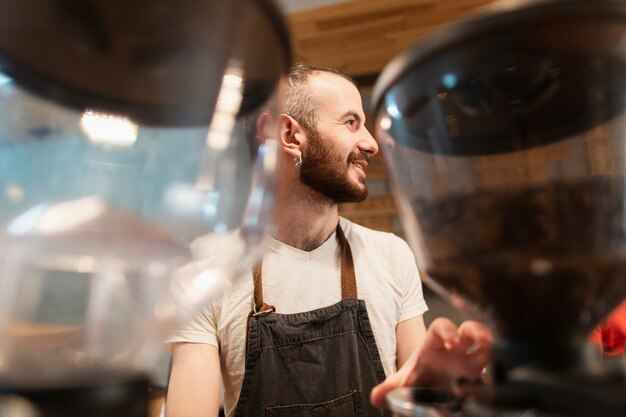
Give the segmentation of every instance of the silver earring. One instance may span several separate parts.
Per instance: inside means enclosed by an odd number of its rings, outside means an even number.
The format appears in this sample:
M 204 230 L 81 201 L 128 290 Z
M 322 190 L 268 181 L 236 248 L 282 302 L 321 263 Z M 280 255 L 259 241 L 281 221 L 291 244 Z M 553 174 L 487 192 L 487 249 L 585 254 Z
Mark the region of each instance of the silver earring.
M 295 167 L 298 168 L 302 165 L 302 158 L 300 154 L 298 157 L 295 157 L 293 158 L 294 160 Z

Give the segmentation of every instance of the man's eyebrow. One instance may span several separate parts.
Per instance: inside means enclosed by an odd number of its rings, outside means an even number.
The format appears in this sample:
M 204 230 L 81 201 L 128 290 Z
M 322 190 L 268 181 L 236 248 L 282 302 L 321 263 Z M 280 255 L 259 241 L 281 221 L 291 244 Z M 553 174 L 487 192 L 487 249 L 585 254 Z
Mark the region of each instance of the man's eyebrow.
M 352 116 L 350 117 L 354 117 L 357 121 L 362 122 L 364 122 L 361 117 L 357 112 L 353 111 L 347 111 L 341 116 L 341 120 L 342 119 Z

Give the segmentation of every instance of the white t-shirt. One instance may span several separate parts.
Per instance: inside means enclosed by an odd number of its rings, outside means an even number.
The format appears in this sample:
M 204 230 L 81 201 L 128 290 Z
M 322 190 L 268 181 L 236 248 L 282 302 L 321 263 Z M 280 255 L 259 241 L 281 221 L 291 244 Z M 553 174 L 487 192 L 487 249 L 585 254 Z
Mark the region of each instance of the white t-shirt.
M 422 315 L 427 309 L 423 296 L 420 278 L 414 258 L 406 242 L 393 234 L 373 231 L 340 217 L 340 224 L 349 243 L 354 261 L 358 298 L 365 300 L 368 314 L 386 375 L 396 371 L 396 328 L 399 322 Z M 275 306 L 278 313 L 286 314 L 304 312 L 335 304 L 341 300 L 340 251 L 335 233 L 328 240 L 315 250 L 308 252 L 291 247 L 273 239 L 263 259 L 263 290 L 264 302 Z M 231 289 L 220 297 L 191 323 L 171 338 L 169 342 L 207 343 L 219 347 L 224 388 L 224 408 L 227 415 L 233 413 L 243 381 L 244 372 L 246 337 L 246 320 L 254 305 L 252 272 L 248 279 L 239 279 Z

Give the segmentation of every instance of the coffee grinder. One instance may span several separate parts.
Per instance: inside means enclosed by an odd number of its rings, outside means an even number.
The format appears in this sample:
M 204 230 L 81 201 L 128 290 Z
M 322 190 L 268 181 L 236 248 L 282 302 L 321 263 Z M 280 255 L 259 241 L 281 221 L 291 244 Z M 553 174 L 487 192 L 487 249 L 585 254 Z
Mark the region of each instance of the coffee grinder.
M 500 1 L 470 18 L 448 26 L 393 60 L 381 74 L 373 93 L 377 133 L 388 168 L 401 220 L 426 284 L 457 308 L 489 324 L 495 335 L 492 364 L 488 367 L 490 382 L 458 381 L 448 390 L 418 388 L 396 390 L 388 396 L 389 407 L 399 415 L 478 416 L 540 415 L 559 416 L 626 416 L 626 385 L 623 366 L 602 360 L 586 345 L 589 332 L 626 297 L 626 2 L 611 0 Z
M 260 133 L 246 118 L 257 109 L 269 109 L 280 98 L 280 83 L 291 61 L 286 25 L 272 1 L 232 0 L 207 1 L 151 0 L 110 1 L 106 0 L 0 0 L 0 318 L 0 415 L 15 417 L 127 416 L 144 417 L 148 414 L 150 372 L 164 339 L 259 259 L 269 230 L 277 152 L 269 122 Z

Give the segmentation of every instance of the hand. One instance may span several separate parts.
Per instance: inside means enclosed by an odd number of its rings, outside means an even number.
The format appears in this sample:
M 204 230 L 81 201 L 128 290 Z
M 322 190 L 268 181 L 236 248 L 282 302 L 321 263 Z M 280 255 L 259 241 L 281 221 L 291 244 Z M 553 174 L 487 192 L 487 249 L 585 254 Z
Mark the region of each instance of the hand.
M 372 403 L 378 407 L 384 407 L 386 394 L 397 387 L 418 385 L 436 387 L 448 387 L 452 381 L 460 377 L 479 378 L 490 359 L 492 336 L 488 328 L 484 325 L 475 321 L 466 321 L 457 328 L 450 320 L 443 318 L 438 318 L 431 323 L 425 339 L 420 348 L 415 351 L 401 368 L 372 390 L 371 397 Z

